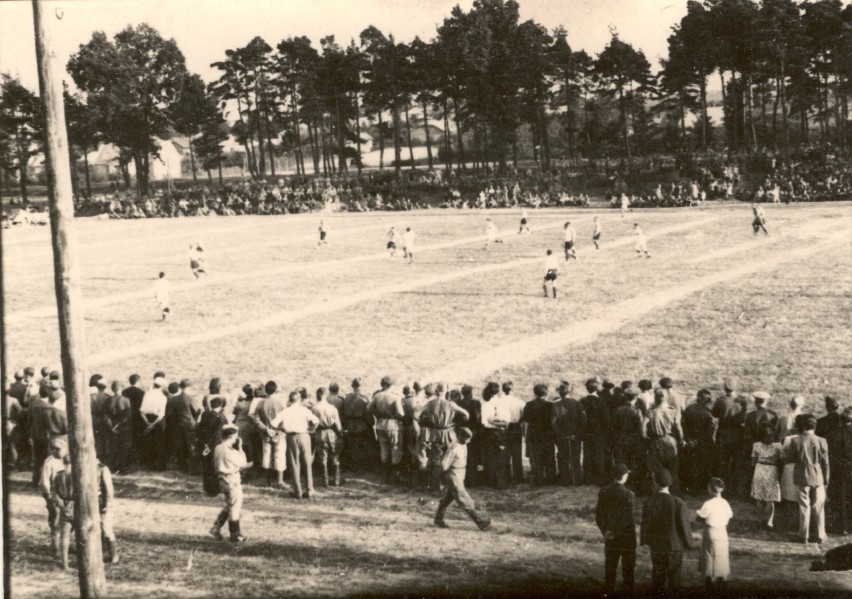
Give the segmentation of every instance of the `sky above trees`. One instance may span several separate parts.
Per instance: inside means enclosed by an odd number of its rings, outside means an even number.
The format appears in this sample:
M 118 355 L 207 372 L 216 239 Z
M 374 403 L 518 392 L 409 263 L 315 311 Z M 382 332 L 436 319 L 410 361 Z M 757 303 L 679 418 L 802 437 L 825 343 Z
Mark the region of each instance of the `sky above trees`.
M 164 38 L 174 38 L 186 57 L 187 68 L 209 82 L 219 77 L 210 64 L 223 58 L 225 49 L 244 45 L 257 35 L 271 41 L 304 34 L 318 44 L 321 37 L 333 34 L 342 45 L 357 37 L 370 24 L 402 41 L 409 42 L 417 35 L 426 41 L 434 37 L 436 28 L 457 4 L 468 11 L 473 0 L 84 0 L 66 1 L 49 1 L 50 8 L 61 11 L 62 20 L 54 23 L 58 56 L 63 63 L 98 29 L 111 36 L 129 24 L 147 23 L 158 29 Z M 519 0 L 521 20 L 532 19 L 551 29 L 563 24 L 573 48 L 598 54 L 610 40 L 610 25 L 617 29 L 620 37 L 645 53 L 655 71 L 659 65 L 658 58 L 667 54 L 667 39 L 671 28 L 687 11 L 683 0 Z M 22 2 L 0 2 L 0 70 L 18 77 L 26 87 L 37 89 L 31 3 Z

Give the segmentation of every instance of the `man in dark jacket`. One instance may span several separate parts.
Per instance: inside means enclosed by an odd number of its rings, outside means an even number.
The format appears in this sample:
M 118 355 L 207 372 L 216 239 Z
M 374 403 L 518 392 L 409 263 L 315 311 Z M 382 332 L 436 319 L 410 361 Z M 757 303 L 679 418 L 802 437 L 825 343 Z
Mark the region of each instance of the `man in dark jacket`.
M 817 420 L 815 433 L 817 437 L 825 438 L 828 448 L 828 460 L 831 465 L 840 465 L 842 461 L 843 429 L 844 425 L 838 402 L 831 397 L 825 396 L 826 415 Z M 844 529 L 841 516 L 843 512 L 841 508 L 844 502 L 843 493 L 844 487 L 842 474 L 839 478 L 835 477 L 835 484 L 828 486 L 826 490 L 826 531 L 833 534 L 842 534 Z
M 638 390 L 630 386 L 624 393 L 628 401 L 626 405 L 622 405 L 616 412 L 613 419 L 614 447 L 614 458 L 617 462 L 626 464 L 635 474 L 640 469 L 644 461 L 644 446 L 645 438 L 642 414 L 635 404 L 638 396 Z M 635 489 L 639 482 L 637 478 L 642 476 L 638 473 L 631 482 L 631 486 Z
M 522 412 L 521 423 L 526 423 L 527 431 L 527 453 L 530 460 L 532 479 L 532 485 L 537 486 L 554 483 L 556 479 L 555 444 L 554 426 L 555 418 L 555 408 L 553 403 L 547 400 L 548 385 L 540 383 L 534 386 L 534 399 L 526 404 Z
M 717 398 L 711 412 L 718 424 L 716 440 L 716 454 L 717 464 L 715 470 L 715 475 L 726 481 L 737 481 L 736 470 L 737 462 L 741 457 L 738 453 L 742 432 L 740 426 L 742 418 L 740 413 L 742 409 L 740 404 L 736 400 L 736 383 L 733 379 L 729 379 L 724 382 L 725 394 Z
M 640 544 L 649 546 L 652 563 L 652 588 L 655 593 L 665 591 L 675 591 L 679 587 L 684 550 L 692 548 L 691 533 L 687 507 L 683 501 L 669 493 L 669 489 L 673 479 L 667 470 L 660 470 L 655 473 L 655 483 L 658 490 L 644 501 L 642 515 Z
M 682 428 L 684 436 L 684 444 L 681 463 L 681 477 L 686 492 L 695 495 L 704 494 L 713 466 L 714 438 L 716 430 L 716 424 L 711 412 L 712 394 L 708 389 L 702 389 L 697 394 L 696 401 L 686 406 L 682 416 Z
M 172 455 L 176 458 L 179 468 L 185 472 L 190 470 L 190 464 L 194 462 L 194 429 L 200 414 L 200 404 L 196 403 L 192 395 L 192 386 L 190 380 L 184 378 L 179 385 L 180 392 L 169 396 L 166 407 L 166 432 L 172 448 Z
M 586 415 L 586 425 L 582 439 L 584 444 L 583 461 L 583 467 L 586 484 L 602 484 L 606 475 L 610 422 L 608 407 L 605 399 L 598 394 L 599 383 L 597 379 L 589 379 L 585 384 L 588 395 L 581 400 L 582 407 Z
M 614 592 L 619 559 L 622 565 L 622 573 L 625 591 L 633 593 L 636 556 L 636 533 L 633 513 L 635 497 L 633 492 L 624 487 L 631 471 L 623 464 L 616 464 L 613 470 L 614 482 L 600 490 L 596 509 L 596 522 L 605 540 L 605 588 L 608 593 Z
M 213 457 L 214 450 L 223 441 L 223 427 L 228 424 L 227 418 L 223 413 L 225 402 L 224 398 L 216 396 L 209 400 L 209 405 L 211 409 L 204 412 L 196 428 L 196 440 L 198 453 L 202 458 L 203 488 L 206 495 L 213 497 L 218 495 L 220 491 L 218 473 L 215 468 Z
M 558 454 L 557 458 L 558 462 L 557 468 L 560 485 L 571 485 L 575 486 L 583 484 L 583 473 L 581 465 L 582 439 L 585 432 L 587 419 L 585 411 L 581 403 L 570 396 L 571 390 L 571 383 L 563 380 L 558 389 L 560 398 L 555 405 L 555 423 L 556 441 Z

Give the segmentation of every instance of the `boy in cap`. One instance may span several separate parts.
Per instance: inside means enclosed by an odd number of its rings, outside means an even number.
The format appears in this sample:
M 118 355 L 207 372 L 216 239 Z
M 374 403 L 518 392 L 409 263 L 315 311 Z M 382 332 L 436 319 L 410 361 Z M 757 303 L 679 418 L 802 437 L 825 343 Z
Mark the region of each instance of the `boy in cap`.
M 486 531 L 491 525 L 491 517 L 482 511 L 478 511 L 474 501 L 466 490 L 464 484 L 467 461 L 467 449 L 466 445 L 472 437 L 470 429 L 461 426 L 457 431 L 454 439 L 448 447 L 441 461 L 442 480 L 446 486 L 446 491 L 438 506 L 434 521 L 435 525 L 440 528 L 448 528 L 444 518 L 446 510 L 453 501 L 457 501 L 460 505 L 482 531 Z
M 158 303 L 162 316 L 161 320 L 165 321 L 170 313 L 170 304 L 171 284 L 166 278 L 166 272 L 160 272 L 159 277 L 154 284 L 154 296 Z
M 59 557 L 60 544 L 60 531 L 57 526 L 56 513 L 56 508 L 53 496 L 53 482 L 57 474 L 66 468 L 63 460 L 67 453 L 67 445 L 65 439 L 57 438 L 50 441 L 50 455 L 43 461 L 40 479 L 40 488 L 42 495 L 46 502 L 48 520 L 52 541 L 52 545 L 55 557 Z
M 237 427 L 230 424 L 222 426 L 222 442 L 217 445 L 213 453 L 213 464 L 219 478 L 220 487 L 224 495 L 225 506 L 219 514 L 210 530 L 210 534 L 217 539 L 222 539 L 221 529 L 227 520 L 229 525 L 230 540 L 235 543 L 245 542 L 246 538 L 241 534 L 240 521 L 243 497 L 240 472 L 253 466 L 247 460 L 243 450 Z
M 633 513 L 634 509 L 635 496 L 633 492 L 626 488 L 625 484 L 630 474 L 630 470 L 626 465 L 619 463 L 614 466 L 612 474 L 613 483 L 600 489 L 596 509 L 596 522 L 605 540 L 605 588 L 608 593 L 614 593 L 618 563 L 621 561 L 624 586 L 627 592 L 633 592 L 636 555 L 636 533 Z

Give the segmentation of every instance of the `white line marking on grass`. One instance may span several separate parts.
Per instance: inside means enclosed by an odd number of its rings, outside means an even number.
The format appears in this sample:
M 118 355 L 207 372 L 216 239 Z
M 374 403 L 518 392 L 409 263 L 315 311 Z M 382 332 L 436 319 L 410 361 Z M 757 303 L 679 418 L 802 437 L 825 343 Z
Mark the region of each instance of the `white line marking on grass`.
M 338 310 L 393 294 L 401 293 L 486 273 L 496 272 L 541 261 L 541 256 L 536 256 L 449 272 L 385 286 L 333 299 L 328 298 L 299 309 L 276 312 L 267 317 L 229 326 L 223 326 L 201 333 L 156 341 L 111 350 L 88 356 L 87 363 L 93 366 L 107 364 L 113 361 L 136 355 L 158 353 L 189 345 L 198 344 L 225 337 L 236 336 L 259 331 L 267 331 L 305 318 Z M 691 229 L 718 220 L 719 216 L 680 224 L 657 230 L 650 238 Z M 465 240 L 436 244 L 431 248 L 450 247 L 485 239 L 485 235 Z M 632 244 L 633 238 L 625 237 L 608 244 L 607 249 Z M 538 228 L 552 228 L 563 224 L 557 223 Z
M 201 280 L 193 280 L 172 284 L 172 292 L 191 291 L 210 286 L 256 278 L 298 272 L 320 268 L 333 268 L 365 262 L 388 260 L 387 250 L 379 253 L 354 256 L 342 259 L 325 261 L 311 261 L 287 264 L 278 268 L 262 270 L 250 270 L 235 273 L 211 276 Z M 152 297 L 153 277 L 149 286 L 141 290 L 84 299 L 85 309 L 97 308 L 113 304 Z M 15 324 L 34 317 L 49 317 L 56 313 L 55 305 L 14 312 L 6 316 L 6 324 Z M 487 238 L 484 234 L 455 240 L 417 247 L 416 252 L 418 256 L 423 252 L 446 249 L 483 241 Z M 533 232 L 562 227 L 562 221 L 533 228 Z
M 462 382 L 474 382 L 504 367 L 527 363 L 552 354 L 568 346 L 575 348 L 593 341 L 602 335 L 614 332 L 656 310 L 661 309 L 710 287 L 761 271 L 773 269 L 791 260 L 805 258 L 843 241 L 849 241 L 848 233 L 844 231 L 836 234 L 817 244 L 784 252 L 772 257 L 693 279 L 686 283 L 646 295 L 631 298 L 612 305 L 598 318 L 574 323 L 557 331 L 531 336 L 503 345 L 479 355 L 470 360 L 444 367 L 434 372 L 423 380 Z M 715 252 L 720 256 L 727 255 L 728 248 Z

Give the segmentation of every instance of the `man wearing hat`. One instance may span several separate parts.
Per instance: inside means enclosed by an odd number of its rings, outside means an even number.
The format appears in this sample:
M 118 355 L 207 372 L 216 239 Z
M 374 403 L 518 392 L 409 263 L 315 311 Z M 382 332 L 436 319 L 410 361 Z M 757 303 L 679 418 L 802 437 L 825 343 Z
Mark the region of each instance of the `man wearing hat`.
M 623 392 L 628 402 L 619 408 L 614 415 L 613 427 L 615 443 L 614 448 L 614 458 L 616 462 L 625 463 L 632 472 L 636 472 L 644 460 L 644 444 L 645 438 L 642 415 L 636 404 L 639 392 L 637 388 L 630 386 Z M 640 481 L 633 479 L 631 486 L 636 487 Z
M 672 478 L 668 470 L 662 469 L 654 473 L 654 482 L 658 490 L 644 500 L 641 523 L 640 544 L 648 546 L 650 550 L 652 566 L 652 589 L 655 593 L 674 592 L 679 588 L 684 550 L 691 549 L 692 545 L 690 520 L 687 507 L 681 499 L 670 494 L 669 489 L 672 483 Z
M 466 445 L 472 437 L 471 430 L 465 427 L 460 427 L 453 439 L 449 444 L 441 460 L 440 467 L 442 474 L 442 480 L 446 486 L 446 491 L 439 503 L 434 522 L 439 528 L 448 528 L 444 518 L 446 510 L 453 501 L 457 501 L 458 503 L 481 530 L 486 531 L 491 525 L 491 517 L 484 512 L 476 509 L 476 504 L 464 487 L 464 483 L 467 460 L 467 449 Z
M 361 384 L 360 379 L 356 378 L 351 383 L 352 391 L 344 399 L 341 417 L 345 435 L 343 456 L 344 464 L 356 472 L 363 472 L 372 468 L 370 437 L 372 433 L 372 423 L 368 421 L 366 410 L 369 400 L 361 391 Z
M 367 405 L 366 413 L 375 420 L 375 430 L 380 450 L 380 460 L 386 482 L 390 482 L 400 475 L 399 470 L 402 459 L 403 448 L 402 441 L 402 420 L 405 415 L 401 395 L 393 389 L 393 382 L 390 376 L 384 376 L 381 380 L 381 389 L 375 393 Z
M 843 441 L 843 421 L 840 411 L 838 401 L 827 395 L 824 399 L 826 415 L 818 419 L 815 431 L 816 436 L 824 438 L 827 442 L 829 463 L 838 466 L 842 463 Z M 829 532 L 840 534 L 844 530 L 840 518 L 841 512 L 843 484 L 842 475 L 835 477 L 836 484 L 827 487 L 826 510 L 826 527 Z M 842 473 L 842 468 L 837 470 Z
M 605 589 L 607 593 L 614 593 L 616 584 L 617 567 L 621 560 L 622 573 L 625 590 L 629 593 L 633 593 L 637 543 L 634 516 L 635 494 L 624 485 L 631 473 L 626 465 L 619 463 L 614 466 L 612 474 L 614 482 L 600 489 L 595 512 L 595 520 L 605 540 Z
M 63 459 L 67 454 L 67 443 L 65 438 L 54 438 L 49 443 L 50 455 L 44 460 L 41 470 L 39 482 L 39 488 L 47 506 L 48 522 L 51 533 L 52 545 L 55 557 L 59 557 L 60 545 L 60 530 L 57 524 L 55 503 L 53 495 L 53 483 L 55 476 L 65 468 Z
M 547 399 L 548 389 L 546 384 L 540 383 L 533 386 L 534 398 L 526 404 L 523 410 L 520 422 L 526 424 L 527 454 L 530 460 L 532 482 L 533 486 L 539 486 L 556 483 L 556 459 L 555 455 L 556 443 L 555 429 L 554 425 L 556 417 L 555 404 Z
M 712 415 L 717 421 L 716 452 L 717 464 L 715 474 L 721 479 L 731 481 L 736 480 L 736 463 L 739 458 L 738 451 L 741 440 L 742 432 L 739 425 L 742 417 L 741 413 L 741 406 L 736 400 L 737 395 L 736 390 L 737 385 L 735 379 L 727 379 L 724 383 L 725 394 L 717 398 L 712 410 Z
M 822 543 L 826 538 L 824 505 L 826 500 L 826 488 L 829 484 L 830 473 L 827 441 L 815 434 L 816 418 L 810 414 L 805 414 L 801 420 L 803 433 L 792 438 L 784 451 L 785 462 L 794 464 L 793 480 L 798 492 L 799 518 L 799 536 L 804 544 L 809 542 L 810 522 L 812 517 L 816 518 L 818 531 L 817 544 Z
M 442 461 L 446 452 L 455 439 L 454 422 L 457 418 L 467 421 L 470 414 L 458 404 L 445 399 L 443 386 L 439 386 L 440 390 L 426 404 L 420 416 L 419 421 L 421 428 L 421 446 L 426 449 L 429 465 L 432 471 L 431 483 L 435 488 L 439 488 L 442 471 Z M 464 449 L 466 470 L 467 449 L 465 445 Z M 466 472 L 462 471 L 462 484 Z
M 674 384 L 672 379 L 668 377 L 662 377 L 659 382 L 659 387 L 657 388 L 664 392 L 665 399 L 668 404 L 677 411 L 678 417 L 685 408 L 685 403 L 683 397 L 673 389 Z
M 688 405 L 684 410 L 681 423 L 684 439 L 684 444 L 681 457 L 681 476 L 684 490 L 694 495 L 702 494 L 705 490 L 707 481 L 710 477 L 713 466 L 714 438 L 716 431 L 716 423 L 711 412 L 712 394 L 708 389 L 701 389 L 696 396 L 696 401 Z
M 251 467 L 242 449 L 242 444 L 237 427 L 231 424 L 225 424 L 222 428 L 222 441 L 218 444 L 213 452 L 213 465 L 219 479 L 219 485 L 223 493 L 225 501 L 225 506 L 219 514 L 210 530 L 210 534 L 215 538 L 222 539 L 221 530 L 227 520 L 229 526 L 230 540 L 236 543 L 244 542 L 246 538 L 241 533 L 240 522 L 243 497 L 240 472 Z M 220 400 L 215 398 L 211 401 Z
M 586 425 L 583 435 L 583 468 L 585 479 L 585 484 L 604 484 L 605 477 L 607 472 L 607 458 L 610 430 L 610 414 L 606 399 L 599 395 L 600 384 L 597 378 L 593 378 L 586 381 L 585 386 L 588 394 L 580 401 L 586 416 Z
M 582 441 L 586 428 L 587 417 L 582 404 L 571 396 L 571 385 L 569 381 L 563 380 L 558 388 L 559 398 L 555 405 L 555 422 L 558 476 L 560 484 L 566 486 L 570 485 L 577 486 L 583 484 L 583 472 L 581 463 L 582 447 Z
M 165 420 L 167 399 L 162 389 L 165 384 L 165 380 L 161 375 L 154 378 L 152 388 L 145 392 L 140 408 L 140 412 L 145 422 L 145 427 L 142 432 L 143 452 L 146 467 L 150 470 L 162 471 L 166 469 L 168 457 L 165 430 Z

